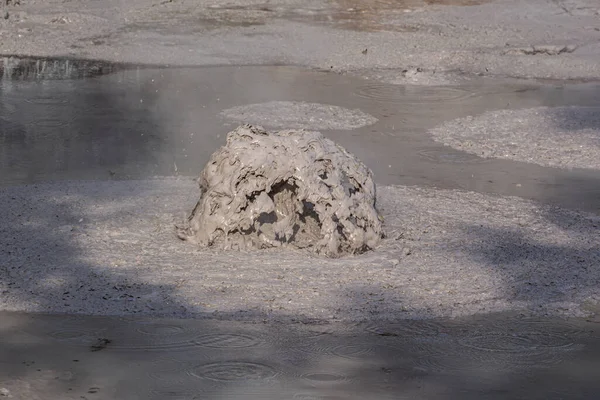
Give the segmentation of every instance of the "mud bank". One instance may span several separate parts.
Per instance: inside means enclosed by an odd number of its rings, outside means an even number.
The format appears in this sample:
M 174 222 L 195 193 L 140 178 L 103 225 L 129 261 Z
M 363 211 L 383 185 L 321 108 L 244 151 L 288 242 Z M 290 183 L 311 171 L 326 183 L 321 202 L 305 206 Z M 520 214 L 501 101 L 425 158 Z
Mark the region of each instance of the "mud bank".
M 143 0 L 95 2 L 90 0 L 72 1 L 52 0 L 48 1 L 22 0 L 19 5 L 3 6 L 4 17 L 0 22 L 0 53 L 45 56 L 66 56 L 138 63 L 179 65 L 209 65 L 288 64 L 345 72 L 393 83 L 439 84 L 455 82 L 464 76 L 484 75 L 529 78 L 571 79 L 595 80 L 600 76 L 600 55 L 598 14 L 600 10 L 595 0 L 556 1 L 548 0 L 518 1 L 410 1 L 326 0 L 225 1 Z
M 197 185 L 192 179 L 160 178 L 142 181 L 74 182 L 6 187 L 0 189 L 0 202 L 5 210 L 0 235 L 0 280 L 1 310 L 130 315 L 135 314 L 199 317 L 206 316 L 239 319 L 276 319 L 291 315 L 301 318 L 352 321 L 462 315 L 521 309 L 525 314 L 582 316 L 600 301 L 600 256 L 599 217 L 540 205 L 516 198 L 506 198 L 468 192 L 402 187 L 379 187 L 377 201 L 388 237 L 377 250 L 358 256 L 328 259 L 302 251 L 275 250 L 242 252 L 198 249 L 177 239 L 173 225 L 184 218 L 197 201 Z

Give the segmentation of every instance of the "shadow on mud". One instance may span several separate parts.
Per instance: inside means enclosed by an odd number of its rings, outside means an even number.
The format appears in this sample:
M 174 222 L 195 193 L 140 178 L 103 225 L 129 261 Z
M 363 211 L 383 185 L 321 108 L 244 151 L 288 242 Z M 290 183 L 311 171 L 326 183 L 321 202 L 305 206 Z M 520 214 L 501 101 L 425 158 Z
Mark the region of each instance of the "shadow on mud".
M 549 194 L 553 192 L 558 200 L 553 202 L 556 204 L 568 204 L 569 207 L 576 209 L 582 209 L 600 215 L 600 173 L 595 170 L 580 170 L 564 171 L 557 175 L 554 186 L 556 190 L 549 188 Z M 600 108 L 596 107 L 587 107 L 561 107 L 557 108 L 552 111 L 553 116 L 552 119 L 559 128 L 575 136 L 584 130 L 593 130 L 596 134 L 597 138 L 596 142 L 600 150 Z M 600 97 L 595 91 L 594 100 Z M 549 219 L 553 219 L 553 215 L 548 215 Z M 548 197 L 555 197 L 551 195 Z

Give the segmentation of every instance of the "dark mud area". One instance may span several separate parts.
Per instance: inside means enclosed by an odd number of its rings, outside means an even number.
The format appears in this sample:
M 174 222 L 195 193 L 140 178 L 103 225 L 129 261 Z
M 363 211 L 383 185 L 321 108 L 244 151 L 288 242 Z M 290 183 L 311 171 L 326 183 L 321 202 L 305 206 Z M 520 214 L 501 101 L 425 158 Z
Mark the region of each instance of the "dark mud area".
M 0 363 L 3 395 L 19 399 L 57 398 L 68 399 L 147 399 L 151 400 L 209 398 L 244 399 L 441 399 L 503 399 L 510 398 L 545 399 L 592 399 L 600 388 L 598 382 L 600 339 L 597 324 L 578 322 L 534 320 L 511 315 L 492 315 L 485 318 L 475 318 L 353 325 L 317 324 L 312 321 L 299 321 L 285 325 L 271 323 L 243 324 L 212 320 L 151 320 L 128 318 L 85 317 L 11 314 L 2 313 L 0 353 L 7 362 Z

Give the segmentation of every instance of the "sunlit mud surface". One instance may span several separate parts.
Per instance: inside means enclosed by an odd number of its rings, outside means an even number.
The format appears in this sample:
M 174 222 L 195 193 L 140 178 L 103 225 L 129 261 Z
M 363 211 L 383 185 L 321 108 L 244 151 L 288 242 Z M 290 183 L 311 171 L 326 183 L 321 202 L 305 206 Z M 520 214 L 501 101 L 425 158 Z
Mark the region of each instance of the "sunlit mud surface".
M 531 319 L 508 315 L 489 315 L 485 317 L 454 320 L 415 320 L 393 323 L 346 325 L 298 321 L 284 325 L 264 321 L 255 324 L 210 320 L 149 320 L 145 319 L 1 313 L 0 338 L 0 389 L 17 399 L 271 399 L 533 399 L 594 399 L 600 388 L 600 334 L 597 324 L 574 321 Z
M 430 132 L 436 140 L 459 150 L 485 157 L 509 159 L 559 168 L 587 168 L 600 170 L 600 107 L 558 107 L 552 108 L 543 107 L 530 109 L 488 112 L 476 118 L 469 117 L 448 122 Z

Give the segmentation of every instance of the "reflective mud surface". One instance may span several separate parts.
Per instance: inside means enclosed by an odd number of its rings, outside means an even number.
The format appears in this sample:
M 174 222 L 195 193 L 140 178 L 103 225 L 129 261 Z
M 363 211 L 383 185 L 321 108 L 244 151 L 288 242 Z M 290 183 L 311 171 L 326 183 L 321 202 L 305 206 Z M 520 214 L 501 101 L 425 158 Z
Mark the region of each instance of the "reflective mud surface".
M 479 319 L 412 321 L 374 325 L 343 326 L 338 324 L 314 325 L 309 322 L 284 325 L 267 323 L 245 324 L 210 320 L 147 320 L 101 317 L 27 315 L 2 313 L 0 331 L 0 385 L 17 398 L 108 399 L 377 399 L 595 399 L 600 387 L 600 336 L 597 323 L 534 320 L 505 315 L 494 315 Z
M 553 85 L 549 84 L 481 82 L 467 86 L 424 87 L 414 86 L 396 86 L 323 72 L 309 71 L 288 67 L 212 67 L 208 68 L 148 69 L 125 70 L 102 76 L 77 80 L 21 80 L 14 74 L 2 80 L 0 88 L 0 184 L 46 181 L 50 179 L 88 178 L 93 179 L 122 179 L 160 175 L 197 175 L 213 151 L 224 142 L 224 135 L 238 123 L 223 116 L 223 110 L 275 101 L 341 107 L 349 111 L 357 109 L 376 118 L 377 123 L 352 130 L 329 130 L 324 133 L 353 152 L 375 172 L 377 181 L 382 184 L 412 184 L 514 195 L 597 212 L 600 193 L 600 178 L 595 170 L 560 170 L 505 160 L 484 159 L 440 145 L 429 138 L 426 130 L 445 121 L 467 115 L 476 115 L 488 110 L 566 105 L 600 105 L 600 92 L 597 84 Z M 262 123 L 271 116 L 274 127 L 283 121 L 302 121 L 302 116 L 286 115 L 291 111 L 283 109 L 258 119 Z M 54 64 L 55 76 L 65 69 L 64 64 Z

